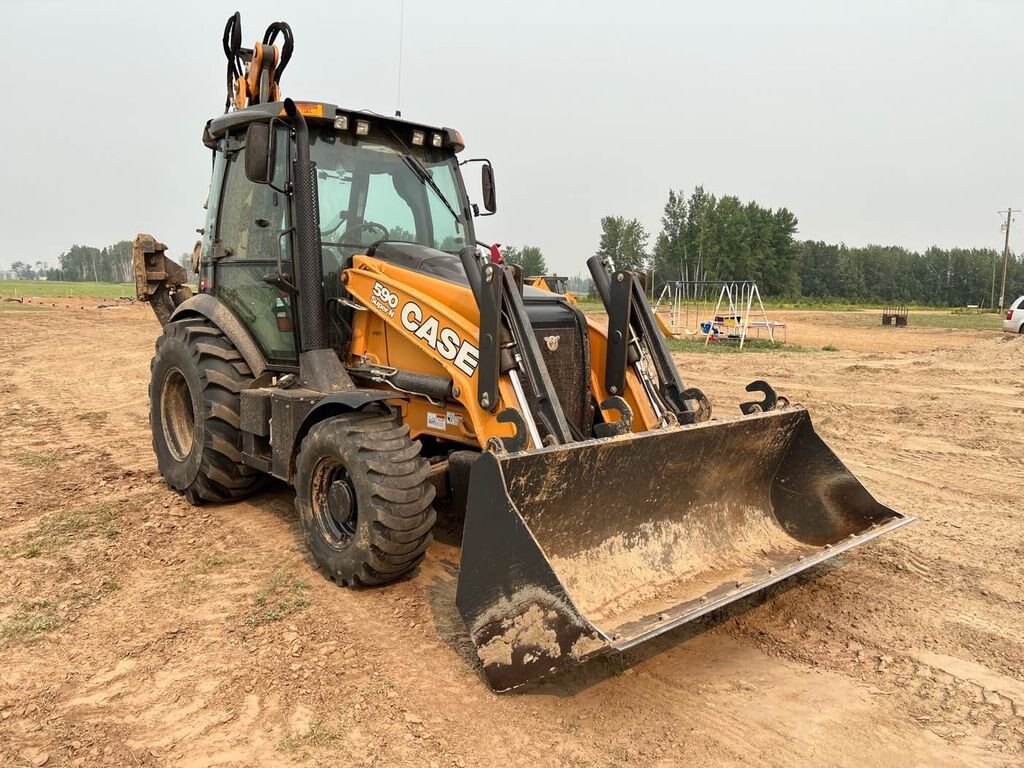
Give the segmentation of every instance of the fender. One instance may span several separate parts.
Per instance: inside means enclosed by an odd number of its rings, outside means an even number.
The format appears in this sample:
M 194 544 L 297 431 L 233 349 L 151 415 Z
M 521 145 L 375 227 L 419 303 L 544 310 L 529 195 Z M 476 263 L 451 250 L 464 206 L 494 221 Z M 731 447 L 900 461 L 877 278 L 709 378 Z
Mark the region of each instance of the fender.
M 202 317 L 208 320 L 224 333 L 243 357 L 253 374 L 257 378 L 266 371 L 267 363 L 260 349 L 242 323 L 220 300 L 209 294 L 198 294 L 181 303 L 172 314 L 170 321 L 182 320 L 191 317 Z
M 318 423 L 328 418 L 345 413 L 357 411 L 375 403 L 381 403 L 388 400 L 409 400 L 408 396 L 401 392 L 383 389 L 355 389 L 326 396 L 317 402 L 303 418 L 292 440 L 288 469 L 290 479 L 294 474 L 295 460 L 302 442 L 308 432 Z

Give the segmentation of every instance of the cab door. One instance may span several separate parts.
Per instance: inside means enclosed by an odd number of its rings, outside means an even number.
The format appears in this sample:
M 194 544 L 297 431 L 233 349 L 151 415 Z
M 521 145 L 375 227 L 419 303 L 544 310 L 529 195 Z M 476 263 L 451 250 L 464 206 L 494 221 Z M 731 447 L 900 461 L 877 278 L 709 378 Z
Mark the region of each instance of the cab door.
M 254 184 L 246 176 L 244 148 L 222 154 L 223 172 L 211 252 L 213 264 L 212 292 L 246 327 L 261 349 L 271 367 L 288 369 L 297 365 L 297 343 L 293 296 L 266 279 L 278 273 L 278 258 L 280 254 L 281 272 L 294 278 L 289 235 L 285 234 L 290 225 L 289 201 L 286 196 L 266 184 Z M 275 177 L 283 180 L 285 176 L 284 152 L 280 152 Z

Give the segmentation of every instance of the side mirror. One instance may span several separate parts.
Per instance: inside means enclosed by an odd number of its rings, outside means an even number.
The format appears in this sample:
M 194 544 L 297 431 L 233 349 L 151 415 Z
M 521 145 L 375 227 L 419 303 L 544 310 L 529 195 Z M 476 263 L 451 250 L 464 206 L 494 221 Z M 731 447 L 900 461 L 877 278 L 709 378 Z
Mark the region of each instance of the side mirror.
M 489 162 L 485 162 L 482 166 L 482 194 L 484 207 L 491 214 L 495 213 L 497 209 L 495 184 L 493 168 Z
M 265 184 L 272 182 L 275 159 L 275 150 L 273 134 L 269 123 L 253 123 L 248 126 L 246 134 L 245 157 L 245 172 L 248 179 L 254 183 Z

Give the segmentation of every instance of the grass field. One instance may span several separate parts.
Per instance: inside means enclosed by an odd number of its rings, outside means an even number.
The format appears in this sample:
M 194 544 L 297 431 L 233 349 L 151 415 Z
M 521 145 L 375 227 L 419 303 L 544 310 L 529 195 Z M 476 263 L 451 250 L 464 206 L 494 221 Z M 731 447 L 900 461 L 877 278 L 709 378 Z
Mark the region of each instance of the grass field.
M 768 299 L 763 302 L 767 310 L 819 310 L 836 312 L 868 310 L 880 310 L 887 306 L 893 306 L 897 305 L 905 307 L 911 312 L 920 311 L 945 311 L 962 313 L 967 312 L 966 308 L 955 308 L 942 306 L 919 304 L 911 302 L 880 302 L 870 301 L 858 302 L 836 301 L 808 298 L 795 300 L 775 299 Z M 984 310 L 980 313 L 999 314 L 994 310 Z M 974 315 L 979 310 L 969 310 Z
M 995 313 L 974 314 L 945 312 L 922 312 L 916 313 L 911 311 L 908 318 L 910 324 L 919 327 L 926 327 L 977 330 L 1000 330 L 1003 315 Z
M 737 353 L 741 351 L 763 351 L 786 352 L 793 353 L 815 351 L 809 348 L 793 343 L 773 343 L 766 339 L 759 339 L 747 338 L 741 350 L 738 341 L 711 341 L 705 345 L 703 338 L 685 339 L 674 338 L 666 340 L 670 350 L 680 352 L 705 352 L 715 354 L 722 354 Z
M 955 330 L 1000 330 L 1003 315 L 995 313 L 969 313 L 935 309 L 909 310 L 908 318 L 909 328 L 935 328 Z M 860 312 L 847 314 L 845 310 L 838 310 L 844 314 L 834 316 L 843 319 L 844 324 L 865 328 L 880 326 L 881 320 L 881 311 L 862 307 Z
M 115 298 L 123 296 L 135 296 L 135 284 L 127 283 L 80 282 L 56 281 L 3 280 L 0 283 L 0 296 L 57 297 L 82 296 L 101 298 Z

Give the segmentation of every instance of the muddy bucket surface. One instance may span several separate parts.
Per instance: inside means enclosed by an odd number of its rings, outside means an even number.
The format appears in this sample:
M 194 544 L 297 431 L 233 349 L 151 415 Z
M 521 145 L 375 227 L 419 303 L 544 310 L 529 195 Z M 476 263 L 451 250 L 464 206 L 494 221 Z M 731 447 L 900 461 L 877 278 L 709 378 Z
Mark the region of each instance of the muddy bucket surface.
M 912 520 L 878 503 L 816 434 L 806 409 L 796 408 L 506 455 L 483 454 L 470 474 L 457 605 L 468 628 L 490 684 L 498 691 L 511 688 L 605 651 L 625 649 L 794 574 Z

